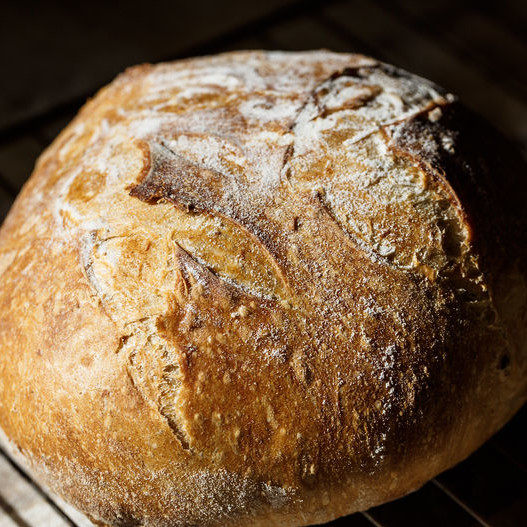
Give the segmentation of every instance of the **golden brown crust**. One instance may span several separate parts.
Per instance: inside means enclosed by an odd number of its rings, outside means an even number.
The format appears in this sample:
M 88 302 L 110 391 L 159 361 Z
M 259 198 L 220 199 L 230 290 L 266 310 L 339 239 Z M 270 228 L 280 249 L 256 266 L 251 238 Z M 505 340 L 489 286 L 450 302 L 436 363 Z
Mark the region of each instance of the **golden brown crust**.
M 524 164 L 499 136 L 466 112 L 451 95 L 417 77 L 361 56 L 329 53 L 241 52 L 129 70 L 93 99 L 47 150 L 0 231 L 0 428 L 39 478 L 99 522 L 112 525 L 291 526 L 318 523 L 401 496 L 468 455 L 516 411 L 527 396 L 525 220 L 522 203 Z

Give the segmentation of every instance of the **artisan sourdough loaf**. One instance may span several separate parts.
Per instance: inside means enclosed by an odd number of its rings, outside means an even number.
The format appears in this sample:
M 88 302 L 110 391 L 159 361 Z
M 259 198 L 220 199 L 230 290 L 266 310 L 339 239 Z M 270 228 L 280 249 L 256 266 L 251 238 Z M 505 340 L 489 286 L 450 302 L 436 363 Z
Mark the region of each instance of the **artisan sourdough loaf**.
M 38 479 L 100 524 L 115 526 L 298 526 L 319 523 L 402 496 L 467 456 L 513 415 L 527 397 L 526 171 L 524 162 L 499 134 L 470 114 L 454 97 L 428 81 L 364 56 L 320 52 L 242 52 L 129 69 L 89 102 L 42 156 L 0 231 L 0 425 L 6 445 Z

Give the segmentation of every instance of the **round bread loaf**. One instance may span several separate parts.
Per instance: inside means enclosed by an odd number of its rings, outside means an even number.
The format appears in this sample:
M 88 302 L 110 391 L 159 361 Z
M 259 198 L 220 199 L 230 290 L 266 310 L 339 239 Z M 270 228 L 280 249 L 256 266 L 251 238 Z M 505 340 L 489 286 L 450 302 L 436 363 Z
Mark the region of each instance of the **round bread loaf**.
M 116 526 L 297 526 L 319 523 L 402 496 L 467 456 L 518 411 L 527 396 L 527 307 L 525 163 L 500 135 L 461 106 L 454 96 L 425 80 L 364 56 L 318 52 L 240 52 L 128 70 L 91 100 L 42 156 L 0 231 L 0 422 L 5 442 L 39 480 L 101 524 Z

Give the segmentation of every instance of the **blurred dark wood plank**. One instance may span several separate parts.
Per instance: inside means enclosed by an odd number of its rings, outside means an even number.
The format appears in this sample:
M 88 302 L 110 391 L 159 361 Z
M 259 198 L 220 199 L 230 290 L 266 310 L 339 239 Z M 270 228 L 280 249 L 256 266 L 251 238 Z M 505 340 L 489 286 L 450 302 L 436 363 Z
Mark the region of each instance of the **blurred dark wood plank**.
M 446 526 L 453 527 L 481 527 L 482 524 L 435 485 L 429 483 L 417 491 L 403 498 L 372 509 L 368 512 L 372 518 L 387 527 L 442 527 Z
M 42 113 L 55 106 L 82 98 L 110 80 L 127 66 L 147 61 L 156 61 L 192 50 L 201 43 L 219 38 L 223 39 L 238 28 L 251 29 L 250 24 L 276 13 L 278 17 L 288 15 L 288 8 L 305 9 L 320 2 L 305 0 L 268 0 L 264 2 L 197 0 L 193 2 L 163 2 L 152 0 L 146 5 L 142 2 L 106 2 L 94 0 L 88 3 L 47 3 L 45 7 L 21 2 L 10 2 L 3 8 L 0 29 L 0 67 L 5 76 L 0 96 L 0 129 Z
M 527 472 L 527 405 L 525 405 L 511 421 L 489 441 L 498 448 L 502 454 L 509 458 L 514 463 Z
M 501 22 L 505 26 L 508 31 L 513 32 L 520 38 L 527 41 L 527 36 L 526 32 L 527 24 L 527 3 L 523 0 L 506 0 L 499 2 L 480 2 L 473 0 L 470 2 L 474 9 L 483 9 L 490 15 Z
M 419 18 L 419 22 L 426 25 L 431 22 L 446 28 L 449 21 L 463 13 L 485 14 L 491 17 L 495 24 L 501 26 L 503 30 L 525 41 L 527 37 L 525 29 L 527 25 L 527 3 L 523 0 L 502 0 L 498 2 L 483 2 L 479 0 L 467 0 L 463 2 L 456 0 L 382 0 L 383 4 L 388 5 L 396 2 L 412 16 Z
M 229 39 L 217 46 L 215 46 L 214 52 L 237 51 L 242 50 L 269 49 L 269 42 L 265 35 L 265 30 L 261 30 L 256 34 L 239 38 L 232 40 Z
M 9 188 L 12 192 L 17 193 L 23 184 L 31 174 L 36 160 L 43 149 L 42 144 L 31 136 L 23 136 L 23 137 L 10 141 L 6 143 L 0 144 L 0 176 L 4 182 L 7 182 Z
M 527 520 L 525 513 L 525 506 L 527 502 L 527 480 L 526 473 L 488 444 L 482 447 L 463 462 L 455 467 L 436 478 L 449 491 L 491 525 L 502 527 L 518 527 L 521 521 Z
M 386 8 L 394 11 L 405 18 L 408 25 L 419 28 L 449 49 L 451 53 L 465 59 L 473 64 L 482 72 L 525 101 L 527 100 L 527 70 L 524 66 L 527 62 L 527 42 L 508 30 L 496 18 L 478 9 L 462 8 L 463 3 L 458 3 L 456 7 L 444 9 L 440 14 L 424 16 L 412 5 L 405 0 L 397 0 L 389 2 L 379 1 Z
M 375 3 L 367 0 L 358 0 L 352 3 L 340 3 L 327 7 L 323 12 L 331 24 L 335 25 L 366 42 L 377 51 L 377 56 L 418 74 L 433 80 L 459 95 L 467 105 L 493 122 L 507 134 L 527 146 L 527 106 L 507 91 L 495 80 L 489 79 L 472 65 L 445 51 L 441 45 L 423 33 L 408 27 L 402 19 L 385 10 Z
M 277 24 L 268 30 L 266 34 L 273 48 L 290 51 L 297 50 L 305 50 L 325 48 L 333 51 L 348 52 L 364 52 L 366 45 L 358 39 L 353 43 L 349 37 L 349 35 L 343 36 L 320 23 L 317 19 L 317 13 L 309 17 L 305 15 L 293 20 Z
M 14 198 L 10 195 L 0 186 L 0 224 L 2 223 L 10 208 Z
M 59 113 L 43 121 L 40 125 L 33 128 L 32 132 L 32 136 L 40 143 L 41 147 L 47 147 L 76 115 L 76 111 L 68 111 Z M 23 133 L 22 137 L 28 135 Z
M 401 3 L 404 4 L 404 8 L 415 17 L 419 18 L 422 22 L 427 23 L 433 18 L 439 24 L 444 24 L 446 19 L 449 19 L 457 14 L 460 9 L 463 9 L 463 5 L 470 4 L 470 2 L 459 2 L 459 0 L 401 0 Z M 382 0 L 380 1 L 385 7 L 392 3 L 397 3 L 399 0 Z

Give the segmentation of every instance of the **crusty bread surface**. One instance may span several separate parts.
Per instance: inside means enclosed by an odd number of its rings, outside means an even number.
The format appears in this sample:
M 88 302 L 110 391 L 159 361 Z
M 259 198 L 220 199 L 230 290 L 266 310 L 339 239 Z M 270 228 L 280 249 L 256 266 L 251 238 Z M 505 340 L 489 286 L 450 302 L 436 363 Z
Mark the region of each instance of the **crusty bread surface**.
M 93 98 L 44 153 L 0 230 L 0 429 L 10 449 L 38 479 L 101 524 L 115 526 L 298 526 L 320 523 L 400 497 L 467 456 L 510 418 L 527 399 L 527 321 L 525 163 L 501 135 L 467 111 L 455 97 L 430 82 L 365 56 L 320 52 L 241 52 L 129 69 Z

